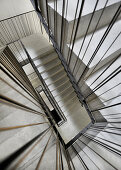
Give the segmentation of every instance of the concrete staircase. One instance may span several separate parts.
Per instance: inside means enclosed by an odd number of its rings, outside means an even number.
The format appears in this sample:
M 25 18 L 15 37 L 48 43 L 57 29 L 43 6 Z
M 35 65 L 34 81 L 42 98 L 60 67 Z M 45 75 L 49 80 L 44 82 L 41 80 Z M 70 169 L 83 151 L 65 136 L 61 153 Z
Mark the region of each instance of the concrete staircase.
M 34 88 L 37 88 L 41 83 L 38 77 L 40 75 L 41 75 L 50 92 L 54 98 L 63 114 L 67 117 L 67 121 L 59 127 L 55 125 L 66 144 L 72 139 L 84 128 L 90 123 L 90 119 L 85 108 L 81 106 L 81 104 L 59 58 L 52 45 L 43 34 L 38 33 L 24 38 L 21 40 L 30 56 L 33 63 L 39 74 L 37 75 L 33 69 L 31 71 L 25 66 L 24 68 Z M 89 59 L 93 53 L 116 11 L 121 2 L 120 0 L 109 0 L 103 14 L 89 47 L 83 59 L 82 59 L 90 39 L 93 34 L 93 32 L 103 10 L 106 0 L 100 0 L 98 4 L 90 26 L 80 55 L 78 56 L 80 47 L 83 41 L 86 30 L 93 12 L 96 0 L 90 1 L 91 0 L 86 0 L 79 25 L 76 40 L 72 54 L 72 58 L 69 67 L 72 72 L 77 58 L 80 57 L 73 73 L 74 76 L 77 82 L 81 74 Z M 93 84 L 92 83 L 121 52 L 120 43 L 121 45 L 121 36 L 120 32 L 121 28 L 121 24 L 120 15 L 100 49 L 88 69 L 87 73 L 84 78 L 79 84 L 80 89 L 85 97 L 113 71 L 121 65 L 121 57 L 119 57 L 105 73 Z M 85 169 L 95 170 L 99 169 L 104 170 L 108 170 L 121 169 L 120 164 L 120 157 L 117 153 L 111 152 L 107 149 L 97 144 L 92 140 L 82 136 L 73 145 L 82 159 L 80 160 L 71 147 L 68 149 L 72 158 L 76 170 Z M 110 147 L 114 147 L 114 151 L 121 152 L 121 148 L 120 144 L 121 138 L 120 131 L 121 127 L 119 122 L 121 122 L 120 111 L 120 106 L 116 106 L 115 108 L 110 108 L 102 110 L 100 112 L 108 122 L 116 122 L 114 123 L 99 123 L 94 126 L 98 126 L 97 131 L 91 128 L 85 132 L 91 136 L 95 135 L 93 139 L 106 144 Z M 48 124 L 43 124 L 42 126 L 30 127 L 25 128 L 3 133 L 2 131 L 0 134 L 0 148 L 1 154 L 0 159 L 3 160 L 9 155 L 25 144 L 36 135 L 48 127 Z M 120 81 L 121 73 L 97 91 L 87 100 L 88 105 L 90 109 L 95 109 L 104 106 L 114 104 L 119 102 L 121 98 L 121 92 L 120 94 L 121 85 Z M 7 126 L 20 125 L 45 121 L 44 118 L 22 110 L 16 109 L 0 102 L 0 126 Z M 77 0 L 69 0 L 67 16 L 65 13 L 64 16 L 64 33 L 63 35 L 64 39 L 63 43 L 64 48 L 62 52 L 65 59 L 67 61 L 68 52 L 69 48 L 72 48 L 72 44 L 70 44 L 70 40 L 74 22 L 77 23 L 79 12 L 79 8 L 76 17 L 76 21 L 74 21 L 74 17 L 75 13 Z M 39 107 L 29 100 L 26 99 L 19 93 L 16 90 L 24 94 L 26 93 L 0 71 L 0 77 L 6 81 L 16 89 L 14 90 L 6 83 L 0 80 L 1 86 L 0 93 L 14 100 L 15 99 L 25 105 L 35 109 L 44 113 L 41 107 Z M 60 47 L 61 35 L 62 11 L 63 0 L 57 0 L 57 12 L 55 13 L 55 1 L 53 0 L 48 0 L 49 22 L 50 27 L 57 43 Z M 40 157 L 40 156 L 50 134 L 50 132 L 32 153 L 23 162 L 18 169 L 35 169 Z M 55 136 L 53 135 L 49 147 L 42 163 L 40 169 L 54 169 L 56 164 L 56 157 Z M 40 5 L 43 16 L 47 19 L 47 12 L 45 0 L 41 0 Z M 97 122 L 104 120 L 97 112 L 92 115 L 96 118 Z M 96 69 L 93 74 L 91 74 L 92 70 L 100 60 L 102 60 Z M 102 95 L 101 94 L 112 87 L 112 90 Z M 108 100 L 111 98 L 118 95 L 119 97 L 113 100 Z M 99 129 L 105 124 L 107 126 L 99 131 Z M 55 14 L 57 15 L 56 22 L 54 19 Z M 54 26 L 55 22 L 57 27 L 56 31 Z M 116 42 L 112 44 L 116 37 L 117 37 Z M 106 51 L 111 45 L 113 47 Z M 82 1 L 80 0 L 79 7 L 80 7 Z M 86 164 L 86 168 L 84 168 L 84 163 Z M 66 0 L 64 4 L 68 4 Z M 68 169 L 67 166 L 63 169 Z M 114 89 L 113 86 L 117 86 Z M 33 100 L 31 97 L 29 99 Z
M 74 108 L 78 108 L 77 112 L 81 110 L 82 108 L 74 90 L 64 69 L 57 55 L 54 51 L 52 45 L 46 42 L 43 37 L 38 34 L 34 34 L 21 40 L 31 57 L 37 69 L 41 75 L 45 82 L 65 116 L 69 116 L 74 112 Z M 100 1 L 96 4 L 95 0 L 92 2 L 86 0 L 83 7 L 82 16 L 80 20 L 78 30 L 74 47 L 72 53 L 72 55 L 69 66 L 77 82 L 78 81 L 81 73 L 82 73 L 94 51 L 100 41 L 110 22 L 118 8 L 120 4 L 119 0 L 113 1 L 115 0 L 108 1 L 104 0 Z M 62 16 L 63 2 L 62 0 L 52 1 L 54 0 L 49 0 L 46 7 L 46 2 L 42 0 L 40 3 L 41 12 L 47 21 L 49 21 L 49 26 L 59 47 L 60 47 L 61 38 L 63 43 L 63 47 L 62 53 L 66 61 L 68 56 L 68 50 L 72 48 L 72 44 L 70 44 L 70 41 L 73 28 L 73 24 L 75 24 L 74 31 L 75 30 L 79 15 L 79 12 L 82 1 L 79 1 L 79 4 L 75 21 L 75 17 L 76 7 L 77 1 L 69 1 L 67 11 L 66 13 L 66 8 L 63 16 Z M 95 59 L 92 62 L 87 69 L 87 73 L 82 81 L 78 85 L 84 97 L 92 91 L 93 87 L 98 86 L 98 81 L 93 85 L 95 86 L 90 86 L 91 83 L 100 72 L 102 68 L 105 64 L 105 67 L 119 55 L 121 51 L 120 46 L 120 31 L 121 23 L 120 19 L 121 15 L 119 15 L 118 19 L 112 28 L 105 41 L 96 55 Z M 106 105 L 101 98 L 95 97 L 100 94 L 99 91 L 96 91 L 87 102 L 90 109 L 97 108 Z M 94 113 L 93 115 L 97 121 L 105 121 L 101 115 Z M 96 69 L 96 75 L 93 74 L 89 76 L 91 72 L 95 66 L 100 60 L 102 60 L 100 64 Z M 89 23 L 90 25 L 80 54 L 79 53 L 80 48 L 83 42 L 86 31 Z M 93 37 L 86 53 L 84 53 L 92 36 Z M 63 33 L 61 36 L 61 30 L 62 18 L 63 17 Z M 105 78 L 107 73 L 100 79 L 102 80 Z M 96 7 L 94 15 L 93 15 L 93 11 L 96 5 Z M 47 20 L 47 11 L 48 10 L 49 17 Z M 78 58 L 78 61 L 74 70 L 74 67 Z M 116 43 L 112 44 L 113 40 L 115 42 L 116 37 Z M 110 46 L 113 47 L 106 51 Z M 65 6 L 67 5 L 67 1 L 65 1 Z M 91 16 L 93 17 L 90 24 Z M 30 50 L 34 48 L 34 51 Z M 73 35 L 72 38 L 73 41 Z
M 66 116 L 67 120 L 68 121 L 61 126 L 62 127 L 57 127 L 61 132 L 62 135 L 65 140 L 66 143 L 79 133 L 82 129 L 90 123 L 90 119 L 84 107 L 82 107 L 69 79 L 59 59 L 57 54 L 54 50 L 53 46 L 46 40 L 42 34 L 33 34 L 33 35 L 26 37 L 21 40 L 23 44 L 30 56 L 33 62 L 39 73 L 42 77 L 49 89 L 51 93 L 54 97 L 64 115 Z M 67 135 L 69 126 L 73 133 Z M 77 128 L 74 124 L 72 127 L 72 123 L 73 125 L 75 120 L 78 125 L 78 127 Z M 76 117 L 73 119 L 71 117 Z M 76 116 L 78 120 L 77 122 Z

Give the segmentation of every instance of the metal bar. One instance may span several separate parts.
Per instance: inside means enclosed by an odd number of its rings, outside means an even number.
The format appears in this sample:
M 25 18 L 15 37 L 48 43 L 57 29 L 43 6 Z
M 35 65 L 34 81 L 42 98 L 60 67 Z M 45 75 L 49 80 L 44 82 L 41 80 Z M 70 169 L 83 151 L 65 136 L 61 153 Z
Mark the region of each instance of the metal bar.
M 114 153 L 120 156 L 121 156 L 121 152 L 115 148 L 111 146 L 107 146 L 109 145 L 103 143 L 103 142 L 97 140 L 91 137 L 86 134 L 87 135 L 83 134 L 83 136 L 89 139 L 90 139 L 95 143 L 99 145 L 107 150 L 109 150 L 109 151 Z
M 121 69 L 118 72 L 117 70 L 120 68 L 121 68 L 120 66 L 113 73 L 115 73 L 115 74 L 112 75 L 112 73 L 108 77 L 106 77 L 106 79 L 103 80 L 104 83 L 103 83 L 101 85 L 99 84 L 97 88 L 96 87 L 94 91 L 92 91 L 90 94 L 85 97 L 86 100 L 89 96 L 92 95 L 94 92 L 97 91 L 98 89 L 101 88 L 103 85 L 105 85 L 106 83 L 109 82 L 110 80 L 113 79 L 116 75 L 118 75 L 121 71 Z M 108 79 L 108 77 L 111 77 Z M 107 81 L 106 79 L 108 79 Z M 117 71 L 117 72 L 116 72 Z M 116 72 L 116 73 L 115 72 Z M 112 75 L 112 76 L 111 75 Z M 106 81 L 105 80 L 106 80 Z M 104 81 L 105 81 L 105 82 Z
M 30 148 L 27 152 L 15 165 L 12 169 L 16 170 L 18 167 L 24 160 L 32 151 L 41 141 L 49 131 L 49 130 L 52 128 L 48 129 L 36 143 Z
M 0 96 L 0 102 L 6 103 L 7 104 L 14 105 L 14 106 L 22 109 L 29 112 L 40 115 L 41 116 L 46 117 L 46 115 L 29 107 L 20 103 L 9 98 L 5 96 L 1 95 Z
M 111 141 L 105 139 L 97 136 L 91 135 L 87 133 L 84 133 L 90 136 L 91 137 L 95 137 L 109 143 L 115 145 L 119 147 L 121 147 L 121 145 Z M 109 147 L 111 146 L 109 145 L 108 145 Z M 118 150 L 119 152 L 121 151 L 119 150 Z M 99 141 L 98 139 L 97 141 Z
M 117 130 L 121 130 L 121 128 L 117 127 L 113 127 L 112 125 L 112 127 L 100 126 L 91 125 L 91 127 L 105 129 L 103 128 L 108 129 Z
M 59 147 L 59 159 L 58 157 L 59 165 L 59 170 L 62 170 L 61 164 L 61 160 L 60 151 L 60 145 Z
M 42 159 L 45 153 L 50 140 L 52 136 L 52 132 L 45 146 L 40 158 L 36 167 L 35 170 L 38 170 L 40 166 Z
M 73 168 L 73 170 L 76 170 L 74 164 L 68 151 L 67 149 L 66 151 L 67 155 L 70 161 Z
M 112 134 L 120 136 L 121 134 L 117 133 L 104 130 L 98 128 L 92 127 L 90 128 L 96 131 L 99 131 Z
M 73 69 L 72 74 L 73 74 L 76 67 L 78 60 L 79 62 L 79 57 L 83 47 L 85 40 L 89 30 L 93 17 L 95 13 L 95 11 L 97 7 L 99 0 L 97 0 L 95 4 L 94 9 L 91 16 L 90 20 L 88 24 L 87 29 L 82 42 L 79 52 L 77 56 L 77 58 Z M 82 60 L 83 62 L 83 57 Z
M 56 4 L 55 5 L 56 9 L 55 13 L 56 11 L 56 27 L 55 25 L 56 31 L 56 37 L 54 38 L 57 38 L 57 0 L 56 0 Z
M 88 66 L 90 65 L 97 53 L 103 43 L 107 36 L 114 24 L 121 12 L 121 4 L 120 4 L 115 14 L 107 28 L 101 39 L 96 48 L 88 63 L 80 77 L 77 83 L 78 85 L 82 77 L 87 70 Z
M 85 1 L 86 0 L 82 0 L 81 6 L 78 19 L 75 32 L 73 41 L 72 46 L 72 47 L 69 58 L 67 62 L 68 63 L 67 66 L 69 67 L 71 59 L 72 52 L 74 47 L 75 42 L 78 29 L 79 23 L 82 13 Z
M 108 106 L 106 106 L 93 110 L 90 111 L 93 112 L 105 109 L 112 107 L 114 107 L 120 105 L 121 105 L 121 101 L 120 103 L 113 104 Z
M 92 151 L 95 153 L 101 158 L 105 161 L 115 169 L 116 169 L 112 164 L 103 157 L 97 152 L 90 147 L 90 146 L 86 144 L 82 141 L 83 140 L 77 139 L 81 142 Z
M 56 140 L 56 170 L 58 170 L 58 137 Z
M 107 0 L 105 3 L 105 4 L 101 13 L 98 20 L 94 30 L 89 41 L 84 53 L 82 57 L 82 61 L 83 60 L 85 56 L 89 46 L 96 31 L 100 21 L 105 10 L 107 4 L 109 0 Z M 76 75 L 80 67 L 80 63 L 78 67 L 78 68 L 75 74 Z
M 75 143 L 81 150 L 93 163 L 97 168 L 98 169 L 100 170 L 98 166 L 96 164 L 88 155 L 79 145 L 76 141 Z
M 62 153 L 61 148 L 60 142 L 59 140 L 59 144 L 60 154 L 60 158 L 61 166 L 61 170 L 64 170 L 63 161 Z
M 68 158 L 67 153 L 65 149 L 63 149 L 66 160 L 68 166 L 68 170 L 72 170 L 71 163 L 70 165 L 69 156 Z M 57 169 L 56 168 L 56 170 L 57 170 Z
M 78 158 L 82 164 L 85 170 L 89 170 L 89 169 L 81 157 L 77 151 L 72 144 L 72 148 L 76 154 Z
M 90 86 L 100 78 L 112 65 L 113 63 L 114 65 L 114 63 L 121 55 L 120 53 L 115 59 L 115 60 L 112 61 L 104 70 L 91 84 Z M 120 66 L 115 70 L 107 77 L 98 85 L 97 85 L 93 90 L 96 88 L 102 83 L 111 75 L 115 72 L 120 68 Z
M 67 18 L 66 20 L 67 16 L 67 14 L 68 10 L 67 12 L 68 8 L 68 0 L 66 0 L 66 6 L 65 15 L 64 19 L 65 17 L 64 21 L 62 29 L 63 27 L 63 40 L 61 53 L 63 53 L 63 51 L 65 44 L 65 31 L 67 23 Z
M 90 88 L 103 74 L 115 63 L 115 62 L 121 55 L 120 53 L 106 68 L 99 74 L 99 76 L 90 84 Z M 102 83 L 104 80 L 101 82 Z M 96 88 L 98 85 L 95 87 Z M 87 90 L 86 88 L 85 91 Z M 112 73 L 111 72 L 111 74 L 112 74 Z
M 25 151 L 27 150 L 25 149 L 28 149 L 38 138 L 39 140 L 39 136 L 40 138 L 49 128 L 50 130 L 50 127 L 48 128 L 42 132 L 38 135 L 36 136 L 24 145 L 21 147 L 16 151 L 9 156 L 4 160 L 0 162 L 0 169 L 5 170 L 6 170 L 6 167 L 7 169 L 10 164 L 11 166 L 11 163 L 15 160 Z
M 36 101 L 38 102 L 38 100 L 27 90 L 29 89 L 26 89 L 25 85 L 24 87 L 19 83 L 7 72 L 6 71 L 5 69 L 0 66 L 0 69 L 12 80 L 19 86 L 27 93 Z
M 64 24 L 64 19 L 65 5 L 65 0 L 63 0 L 62 10 L 62 14 L 61 27 L 61 36 L 60 47 L 60 51 L 62 51 L 63 38 Z
M 79 0 L 77 2 L 75 14 L 74 19 L 74 23 L 73 24 L 71 36 L 70 40 L 68 53 L 67 58 L 67 63 L 69 58 L 70 53 L 70 49 L 71 51 L 70 47 L 72 43 L 74 31 L 74 29 L 76 21 L 77 12 L 79 3 Z M 77 24 L 76 23 L 76 25 L 77 25 Z
M 96 97 L 90 100 L 92 101 L 97 99 L 97 97 L 99 97 L 113 89 L 118 86 L 121 85 L 121 83 L 118 83 L 118 84 L 110 88 L 99 95 L 96 95 Z M 88 102 L 90 101 L 89 99 Z
M 109 101 L 117 98 L 121 96 L 121 95 L 116 95 L 118 96 L 115 96 L 111 98 L 110 97 L 107 101 L 106 99 L 104 102 L 101 103 L 109 102 Z
M 121 113 L 113 113 L 115 114 L 111 114 L 105 115 L 103 113 L 103 116 L 107 116 L 114 115 L 118 115 L 119 114 L 120 116 Z
M 48 123 L 50 122 L 42 122 L 40 123 L 36 123 L 23 125 L 16 126 L 6 127 L 0 127 L 0 133 L 2 131 L 6 131 L 20 128 L 27 127 L 34 126 L 42 124 Z
M 110 88 L 104 92 L 97 96 L 98 97 L 99 97 L 104 94 L 108 92 L 118 86 L 121 85 L 121 83 L 118 83 L 118 84 L 114 86 L 111 88 Z
M 4 79 L 0 78 L 1 81 L 5 83 L 10 87 L 20 94 L 21 95 L 31 102 L 39 108 L 41 109 L 41 107 L 34 102 L 22 93 L 11 85 L 6 81 Z
M 105 102 L 101 102 L 101 105 L 100 105 L 96 105 L 96 108 L 101 107 L 99 106 L 103 106 L 102 105 L 103 104 L 110 101 L 111 100 L 113 100 L 121 96 L 121 95 L 117 95 L 117 96 L 110 98 L 109 99 L 104 101 Z
M 31 83 L 25 73 L 21 67 L 17 62 L 17 60 L 12 54 L 10 50 L 10 54 L 6 53 L 6 50 L 4 53 L 6 54 L 4 54 L 2 55 L 1 62 L 2 64 L 13 76 L 14 77 L 29 91 L 30 91 L 32 95 L 36 98 L 38 98 L 36 93 L 32 85 L 31 84 Z M 8 47 L 7 50 L 9 50 Z M 15 61 L 13 59 L 14 57 Z
M 46 0 L 46 6 L 47 18 L 47 22 L 48 26 L 49 34 L 50 35 L 50 27 L 49 18 L 48 5 L 48 0 Z M 49 36 L 49 37 L 50 37 L 50 36 Z
M 121 32 L 120 32 L 113 41 L 109 47 L 99 61 L 94 67 L 91 72 L 86 78 L 85 80 L 87 80 L 93 73 L 96 68 L 102 60 L 112 46 L 121 34 Z M 121 54 L 120 53 L 120 55 L 121 55 Z

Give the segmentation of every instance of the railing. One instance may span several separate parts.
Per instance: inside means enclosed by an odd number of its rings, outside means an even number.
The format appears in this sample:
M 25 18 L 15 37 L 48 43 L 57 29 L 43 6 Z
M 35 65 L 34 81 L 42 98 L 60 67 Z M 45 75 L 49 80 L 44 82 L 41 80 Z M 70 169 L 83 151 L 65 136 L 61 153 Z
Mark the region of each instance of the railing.
M 19 166 L 24 169 L 32 164 L 32 159 L 34 162 L 38 159 L 34 169 L 43 168 L 42 161 L 47 152 L 48 156 L 53 153 L 51 157 L 55 155 L 54 168 L 61 170 L 67 165 L 69 170 L 72 170 L 80 167 L 83 169 L 91 169 L 93 166 L 97 169 L 120 169 L 121 151 L 121 147 L 120 143 L 121 139 L 120 129 L 121 117 L 120 108 L 121 104 L 120 99 L 120 93 L 121 83 L 120 79 L 121 71 L 120 58 L 121 52 L 118 53 L 108 61 L 104 62 L 105 56 L 110 49 L 113 49 L 113 45 L 117 42 L 120 36 L 120 32 L 115 32 L 116 34 L 112 40 L 104 53 L 95 65 L 89 68 L 102 46 L 113 27 L 120 18 L 121 7 L 121 3 L 117 3 L 117 8 L 112 11 L 113 15 L 98 43 L 92 54 L 90 54 L 87 63 L 84 63 L 84 60 L 94 37 L 95 33 L 100 29 L 99 25 L 107 7 L 109 1 L 107 0 L 103 5 L 102 9 L 98 15 L 98 19 L 92 31 L 90 28 L 95 16 L 97 14 L 96 10 L 99 2 L 99 0 L 95 1 L 94 7 L 92 12 L 84 34 L 83 35 L 82 44 L 80 44 L 75 63 L 71 69 L 72 60 L 74 57 L 74 50 L 80 27 L 80 22 L 83 13 L 84 5 L 87 0 L 77 1 L 73 23 L 69 41 L 68 55 L 66 61 L 64 50 L 66 44 L 66 40 L 64 35 L 66 28 L 66 24 L 69 1 L 62 1 L 62 13 L 60 33 L 58 30 L 58 1 L 54 0 L 54 33 L 51 27 L 52 22 L 49 17 L 51 16 L 49 12 L 50 8 L 48 5 L 48 0 L 45 1 L 46 12 L 46 16 L 42 16 L 41 6 L 38 6 L 37 1 L 32 1 L 35 6 L 42 23 L 44 26 L 62 62 L 82 104 L 84 104 L 88 111 L 94 123 L 94 119 L 98 122 L 90 125 L 89 129 L 83 132 L 76 141 L 72 141 L 71 145 L 65 150 L 66 147 L 62 139 L 54 125 L 53 121 L 49 114 L 49 110 L 43 100 L 39 97 L 28 79 L 15 60 L 9 56 L 6 63 L 4 59 L 5 55 L 0 58 L 2 62 L 1 71 L 2 75 L 0 79 L 4 86 L 10 87 L 16 94 L 16 99 L 12 98 L 15 96 L 7 96 L 2 94 L 0 97 L 1 108 L 7 108 L 1 111 L 7 116 L 10 114 L 12 108 L 12 112 L 17 114 L 21 118 L 20 113 L 23 114 L 23 111 L 32 116 L 32 115 L 41 117 L 41 121 L 20 124 L 14 125 L 12 121 L 12 126 L 1 126 L 0 129 L 1 135 L 4 133 L 9 132 L 7 136 L 11 135 L 10 132 L 19 129 L 31 127 L 31 131 L 36 127 L 41 125 L 45 128 L 44 131 L 40 129 L 39 133 L 34 136 L 29 140 L 29 135 L 26 133 L 23 138 L 27 136 L 27 140 L 15 150 L 11 147 L 12 154 L 4 155 L 7 151 L 7 144 L 2 151 L 0 156 L 4 156 L 0 164 L 0 169 L 12 168 L 16 170 Z M 37 145 L 39 150 L 32 158 L 28 158 L 28 166 L 25 159 L 32 154 Z M 9 31 L 5 30 L 5 24 L 3 26 L 7 39 L 11 42 L 14 40 L 10 38 Z M 91 34 L 86 47 L 82 55 L 81 56 L 87 36 Z M 54 146 L 56 152 L 49 152 L 49 144 Z M 102 122 L 100 124 L 96 116 L 100 115 L 99 110 L 104 119 L 101 118 Z M 19 101 L 21 97 L 29 102 L 28 105 Z M 44 138 L 48 138 L 44 146 L 40 143 Z M 6 40 L 1 36 L 2 44 L 7 44 Z M 9 145 L 12 146 L 15 141 L 19 145 L 20 143 L 13 140 Z M 80 164 L 77 164 L 74 158 L 78 158 Z M 59 43 L 57 37 L 58 31 L 60 35 Z M 66 165 L 63 160 L 65 156 L 66 161 Z M 83 68 L 81 73 L 80 70 L 81 66 Z M 2 24 L 7 21 L 1 21 Z M 45 161 L 49 164 L 51 161 Z M 98 100 L 102 102 L 97 103 Z M 104 123 L 105 118 L 107 122 Z M 44 127 L 46 123 L 48 126 Z M 51 130 L 54 129 L 55 133 Z M 13 21 L 13 18 L 9 19 Z M 21 112 L 18 112 L 19 108 Z M 28 134 L 30 131 L 28 128 Z M 50 133 L 48 137 L 46 135 Z M 21 61 L 23 60 L 21 56 Z M 4 134 L 1 139 L 4 137 Z M 33 120 L 31 116 L 31 120 Z
M 107 38 L 111 37 L 111 31 L 114 31 L 114 28 L 117 28 L 116 25 L 119 21 L 121 17 L 121 3 L 117 1 L 112 4 L 107 0 L 101 4 L 98 0 L 91 6 L 93 6 L 92 11 L 87 15 L 91 16 L 87 19 L 85 16 L 84 11 L 86 7 L 87 0 L 82 1 L 78 0 L 74 3 L 73 10 L 71 7 L 71 14 L 70 11 L 70 4 L 73 2 L 65 1 L 60 2 L 56 1 L 51 2 L 47 1 L 42 1 L 42 2 L 31 0 L 33 5 L 36 10 L 39 17 L 46 30 L 53 45 L 56 50 L 68 76 L 77 94 L 80 101 L 84 105 L 88 112 L 92 122 L 97 121 L 96 114 L 104 121 L 106 120 L 103 116 L 101 110 L 109 108 L 116 106 L 120 106 L 121 102 L 117 102 L 111 105 L 105 104 L 116 99 L 120 99 L 120 95 L 119 93 L 112 97 L 105 98 L 107 99 L 103 101 L 102 98 L 109 90 L 113 93 L 113 87 L 108 89 L 105 87 L 110 84 L 114 80 L 120 75 L 121 71 L 121 67 L 118 61 L 120 62 L 121 53 L 120 49 L 113 54 L 106 58 L 107 54 L 114 48 L 119 41 L 121 33 L 119 28 L 115 34 L 108 44 Z M 92 52 L 91 48 L 98 30 L 104 29 L 105 28 L 99 39 L 97 44 L 95 43 L 95 48 Z M 106 46 L 104 52 L 100 58 L 98 57 L 99 53 L 104 47 L 104 43 Z M 75 49 L 77 45 L 79 37 L 82 39 L 77 51 Z M 119 88 L 120 84 L 120 80 L 117 80 L 117 84 L 114 85 L 114 87 Z M 72 15 L 73 12 L 73 18 L 71 21 L 67 18 Z M 87 25 L 83 30 L 83 24 Z M 85 17 L 85 23 L 83 23 L 84 19 L 83 18 Z M 115 69 L 111 70 L 114 66 L 115 66 Z M 102 88 L 106 88 L 103 92 Z M 107 15 L 107 20 L 104 19 Z M 98 8 L 100 4 L 101 8 Z M 83 33 L 81 33 L 81 27 Z M 90 81 L 92 78 L 93 82 Z M 114 9 L 111 7 L 114 6 Z M 92 64 L 94 65 L 92 68 Z M 105 75 L 108 74 L 108 76 Z
M 65 145 L 60 135 L 55 126 L 55 123 L 52 118 L 49 110 L 47 106 L 44 102 L 42 98 L 38 95 L 32 86 L 31 83 L 22 68 L 19 64 L 14 56 L 11 52 L 8 47 L 7 47 L 1 55 L 0 58 L 1 64 L 0 81 L 4 86 L 0 88 L 1 93 L 0 97 L 0 101 L 2 108 L 1 116 L 5 117 L 10 115 L 11 117 L 4 126 L 0 126 L 0 135 L 4 134 L 8 134 L 8 139 L 11 133 L 16 136 L 16 132 L 21 135 L 22 130 L 25 134 L 23 137 L 27 137 L 24 142 L 20 143 L 19 139 L 14 139 L 19 141 L 14 143 L 18 145 L 17 146 L 16 150 L 12 147 L 10 147 L 10 153 L 6 149 L 12 143 L 5 144 L 3 150 L 3 154 L 1 150 L 1 157 L 3 158 L 0 163 L 0 169 L 7 169 L 11 168 L 16 169 L 25 163 L 24 161 L 38 145 L 42 144 L 43 140 L 48 137 L 48 141 L 46 142 L 44 147 L 40 148 L 41 154 L 37 164 L 36 169 L 39 169 L 42 160 L 44 156 L 48 146 L 54 145 L 55 148 L 57 144 L 57 148 L 56 155 L 59 154 L 56 159 L 57 164 L 58 167 L 63 166 L 62 151 L 62 145 Z M 1 145 L 5 137 L 3 136 L 0 141 Z M 15 114 L 18 117 L 16 122 Z M 23 131 L 25 128 L 30 128 L 27 130 Z M 50 133 L 49 139 L 47 134 Z M 27 120 L 27 124 L 23 123 Z M 9 92 L 11 93 L 9 98 Z M 24 119 L 22 118 L 24 115 Z M 33 136 L 33 132 L 35 133 Z M 53 140 L 51 139 L 53 136 Z M 51 140 L 51 144 L 49 144 Z M 7 157 L 5 156 L 7 153 Z M 61 140 L 61 145 L 60 143 Z

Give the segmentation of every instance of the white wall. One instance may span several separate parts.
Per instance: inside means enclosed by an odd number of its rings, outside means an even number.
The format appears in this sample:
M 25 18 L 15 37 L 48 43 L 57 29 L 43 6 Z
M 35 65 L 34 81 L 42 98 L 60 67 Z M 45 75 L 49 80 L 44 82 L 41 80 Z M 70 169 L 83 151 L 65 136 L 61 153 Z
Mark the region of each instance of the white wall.
M 31 0 L 0 0 L 0 20 L 1 20 L 17 15 L 30 11 L 34 10 L 34 9 L 30 1 Z

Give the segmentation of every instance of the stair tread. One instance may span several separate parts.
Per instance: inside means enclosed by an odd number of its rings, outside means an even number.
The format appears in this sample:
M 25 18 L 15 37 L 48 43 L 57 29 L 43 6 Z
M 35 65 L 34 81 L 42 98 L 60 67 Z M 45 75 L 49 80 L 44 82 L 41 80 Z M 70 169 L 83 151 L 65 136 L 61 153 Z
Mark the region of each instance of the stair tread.
M 56 59 L 55 59 L 52 61 L 46 64 L 44 64 L 40 66 L 37 67 L 39 72 L 41 73 L 46 72 L 52 69 L 53 67 L 54 69 L 56 65 L 57 67 L 61 62 L 58 58 Z
M 61 108 L 63 112 L 66 111 L 71 110 L 71 108 L 78 104 L 80 105 L 81 108 L 81 106 L 78 99 L 74 97 L 74 99 L 73 97 L 71 102 L 70 100 L 67 106 L 64 106 L 64 104 Z
M 59 96 L 63 98 L 65 96 L 68 94 L 69 94 L 74 90 L 72 86 L 71 86 L 65 90 L 61 93 L 58 93 L 58 95 L 54 96 L 55 98 Z
M 57 74 L 59 72 L 63 70 L 64 70 L 64 69 L 61 64 L 60 62 L 60 64 L 49 70 L 49 72 L 42 73 L 42 76 L 44 80 L 46 80 Z
M 45 56 L 40 58 L 41 57 L 37 57 L 35 61 L 34 62 L 34 63 L 36 66 L 41 65 L 48 63 L 53 60 L 57 58 L 57 54 L 54 52 L 52 53 L 51 53 Z
M 67 81 L 69 80 L 67 76 L 63 77 L 53 84 L 49 86 L 48 86 L 51 91 L 53 91 L 51 90 L 61 86 L 63 84 Z
M 65 86 L 65 84 L 62 86 L 64 86 L 61 90 L 57 89 L 56 91 L 53 91 L 53 95 L 54 97 L 59 96 L 57 95 L 65 92 L 65 90 L 66 90 L 72 86 L 70 82 L 66 82 L 68 83 L 68 86 Z
M 59 96 L 55 98 L 57 102 L 64 101 L 65 102 L 76 95 L 76 94 L 73 90 L 72 92 L 68 94 L 63 97 L 60 96 L 59 98 Z
M 65 73 L 63 69 L 62 71 L 53 76 L 49 79 L 45 80 L 46 84 L 49 86 L 49 85 L 53 84 L 63 77 L 66 76 L 66 71 Z
M 76 93 L 74 96 L 63 102 L 64 101 L 61 101 L 58 103 L 61 108 L 62 110 L 62 108 L 70 105 L 74 103 L 75 103 L 76 95 Z M 80 101 L 78 100 L 77 100 L 78 102 Z
M 82 108 L 80 104 L 81 103 L 78 103 L 74 104 L 74 106 L 72 108 L 68 109 L 69 106 L 68 105 L 66 109 L 66 106 L 64 111 L 63 111 L 66 116 L 72 114 L 74 114 L 76 112 L 81 112 Z

